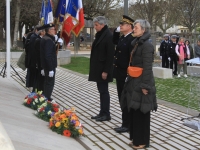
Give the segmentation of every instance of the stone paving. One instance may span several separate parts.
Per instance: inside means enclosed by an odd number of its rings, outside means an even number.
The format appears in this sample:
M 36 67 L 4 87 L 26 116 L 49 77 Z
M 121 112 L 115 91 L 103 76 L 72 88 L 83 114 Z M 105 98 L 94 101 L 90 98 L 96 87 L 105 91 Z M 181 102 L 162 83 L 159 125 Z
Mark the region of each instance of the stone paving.
M 81 75 L 65 69 L 58 67 L 56 74 L 56 83 L 54 88 L 53 97 L 60 105 L 69 107 L 74 106 L 81 121 L 84 127 L 84 131 L 87 137 L 81 137 L 80 140 L 88 149 L 96 150 L 131 150 L 132 148 L 128 145 L 129 141 L 129 133 L 124 133 L 120 134 L 115 132 L 113 128 L 121 125 L 121 111 L 120 109 L 115 85 L 110 85 L 109 89 L 111 100 L 110 108 L 112 120 L 111 121 L 101 122 L 97 122 L 90 119 L 91 116 L 98 114 L 100 104 L 99 99 L 99 95 L 96 86 L 95 82 L 88 82 L 87 76 Z M 147 150 L 163 150 L 165 149 L 174 150 L 178 149 L 183 150 L 196 150 L 200 149 L 200 132 L 187 127 L 183 125 L 181 118 L 189 117 L 186 114 L 171 108 L 164 106 L 166 105 L 159 104 L 159 110 L 155 113 L 151 113 L 151 131 L 150 146 Z M 23 79 L 25 79 L 25 75 L 26 73 L 16 66 L 16 63 L 12 63 L 13 66 Z M 25 87 L 24 83 L 22 83 L 18 76 L 16 76 L 14 72 L 11 68 L 12 78 L 18 82 Z M 0 67 L 1 69 L 4 63 L 0 63 Z

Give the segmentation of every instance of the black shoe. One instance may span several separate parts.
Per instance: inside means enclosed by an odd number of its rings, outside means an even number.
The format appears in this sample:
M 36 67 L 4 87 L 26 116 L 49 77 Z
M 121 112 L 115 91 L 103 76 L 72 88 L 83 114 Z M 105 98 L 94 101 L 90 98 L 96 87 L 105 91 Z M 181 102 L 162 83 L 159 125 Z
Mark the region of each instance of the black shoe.
M 120 127 L 118 128 L 114 128 L 115 131 L 119 133 L 128 132 L 130 130 L 126 127 Z
M 103 116 L 98 114 L 97 116 L 92 116 L 91 119 L 97 119 Z
M 107 121 L 111 120 L 111 117 L 109 116 L 103 116 L 101 117 L 96 119 L 96 121 L 101 121 L 99 122 L 103 121 Z

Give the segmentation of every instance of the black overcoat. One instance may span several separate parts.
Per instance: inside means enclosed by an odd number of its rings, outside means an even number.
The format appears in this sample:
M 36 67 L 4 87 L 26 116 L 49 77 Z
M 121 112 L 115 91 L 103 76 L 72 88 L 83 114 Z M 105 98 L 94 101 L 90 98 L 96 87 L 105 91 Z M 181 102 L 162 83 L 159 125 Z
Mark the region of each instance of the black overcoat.
M 140 109 L 141 112 L 146 113 L 152 110 L 156 110 L 157 108 L 156 91 L 154 78 L 152 69 L 154 56 L 154 50 L 153 46 L 149 41 L 150 33 L 146 32 L 138 39 L 140 40 L 136 39 L 132 42 L 132 45 L 135 45 L 137 41 L 138 42 L 138 46 L 136 50 L 133 55 L 131 63 L 132 66 L 143 68 L 143 70 L 142 75 L 136 78 L 128 76 L 128 79 L 126 83 L 125 82 L 124 90 L 123 90 L 120 102 L 123 111 L 123 108 L 128 107 L 128 109 L 132 108 L 135 110 Z M 146 95 L 143 94 L 142 89 L 144 89 L 148 90 L 148 94 Z
M 119 39 L 119 33 L 114 31 L 113 36 L 113 42 L 116 46 L 117 44 L 114 57 L 114 61 L 113 65 L 114 67 L 113 74 L 113 78 L 116 78 L 118 80 L 125 81 L 125 79 L 127 76 L 127 68 L 129 64 L 130 57 L 130 53 L 133 47 L 131 44 L 131 43 L 134 39 L 134 38 L 131 33 L 126 36 L 127 37 L 121 36 Z
M 101 34 L 101 35 L 98 40 L 94 43 L 93 42 L 90 58 L 90 65 L 89 76 L 88 80 L 90 81 L 99 82 L 112 82 L 113 80 L 113 59 L 114 55 L 115 47 L 112 41 L 112 34 L 108 28 Z M 105 80 L 102 79 L 102 73 L 104 72 L 108 73 L 107 79 Z
M 41 40 L 40 47 L 40 56 L 41 64 L 42 68 L 48 71 L 53 71 L 57 66 L 57 59 L 56 52 L 55 41 L 55 37 L 46 33 Z

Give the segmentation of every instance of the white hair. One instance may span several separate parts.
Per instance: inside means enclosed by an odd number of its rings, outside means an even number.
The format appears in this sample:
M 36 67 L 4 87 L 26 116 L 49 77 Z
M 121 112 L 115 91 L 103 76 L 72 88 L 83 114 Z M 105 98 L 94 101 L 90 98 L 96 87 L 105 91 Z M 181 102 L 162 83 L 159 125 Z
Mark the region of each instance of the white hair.
M 99 16 L 93 19 L 93 23 L 97 22 L 102 25 L 105 24 L 103 25 L 107 25 L 107 21 L 105 17 L 103 16 Z

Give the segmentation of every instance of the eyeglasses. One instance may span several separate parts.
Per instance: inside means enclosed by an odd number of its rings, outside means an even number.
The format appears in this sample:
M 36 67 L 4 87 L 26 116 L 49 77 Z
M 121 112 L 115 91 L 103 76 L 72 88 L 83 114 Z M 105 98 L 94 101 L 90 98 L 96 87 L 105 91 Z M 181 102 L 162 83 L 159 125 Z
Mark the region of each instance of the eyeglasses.
M 57 30 L 55 28 L 53 29 L 49 29 L 52 30 Z

